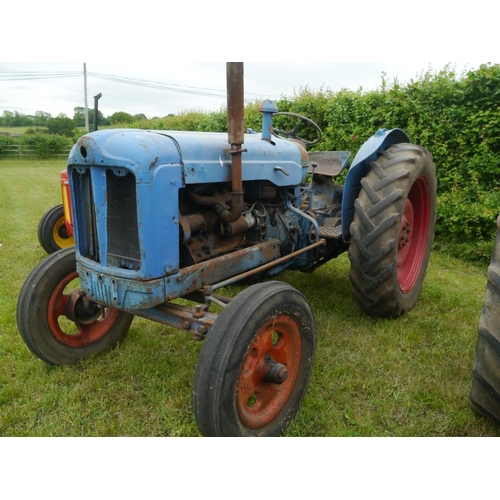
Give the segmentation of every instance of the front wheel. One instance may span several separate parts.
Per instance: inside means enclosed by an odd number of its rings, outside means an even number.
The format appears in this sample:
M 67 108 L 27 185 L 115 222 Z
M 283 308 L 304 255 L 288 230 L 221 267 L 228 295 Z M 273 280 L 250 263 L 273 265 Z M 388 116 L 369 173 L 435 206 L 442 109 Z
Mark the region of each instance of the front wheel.
M 281 434 L 296 414 L 305 393 L 312 369 L 315 347 L 315 328 L 313 315 L 309 304 L 303 295 L 292 287 L 284 283 L 271 281 L 250 286 L 234 298 L 220 314 L 210 331 L 200 354 L 194 381 L 194 406 L 196 421 L 203 436 L 277 436 Z
M 49 364 L 58 365 L 73 364 L 92 355 L 97 354 L 112 348 L 126 336 L 134 315 L 111 308 L 104 307 L 88 299 L 84 291 L 79 288 L 79 281 L 76 269 L 75 248 L 68 248 L 49 255 L 34 269 L 25 282 L 19 295 L 16 314 L 18 327 L 21 336 L 28 347 L 35 355 Z
M 351 266 L 349 275 L 354 295 L 362 309 L 372 315 L 383 317 L 398 317 L 413 307 L 421 290 L 431 252 L 436 215 L 436 176 L 431 154 L 424 148 L 410 144 L 395 144 L 379 154 L 378 159 L 370 164 L 370 170 L 361 183 L 362 187 L 358 198 L 355 202 L 355 215 L 350 228 L 351 236 L 349 255 Z
M 38 230 L 38 237 L 40 244 L 45 251 L 50 254 L 62 249 L 74 246 L 74 238 L 73 234 L 68 233 L 66 226 L 64 214 L 64 208 L 62 204 L 60 204 L 48 210 L 42 217 L 39 223 Z

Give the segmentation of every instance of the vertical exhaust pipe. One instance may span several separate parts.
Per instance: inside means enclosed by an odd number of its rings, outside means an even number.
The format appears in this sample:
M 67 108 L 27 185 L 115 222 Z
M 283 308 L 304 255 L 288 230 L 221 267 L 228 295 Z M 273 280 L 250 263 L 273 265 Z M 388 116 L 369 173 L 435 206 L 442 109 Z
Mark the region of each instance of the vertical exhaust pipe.
M 241 62 L 226 62 L 227 94 L 228 132 L 228 143 L 230 144 L 231 164 L 232 191 L 231 208 L 224 210 L 220 213 L 220 218 L 225 222 L 234 222 L 242 216 L 243 202 L 242 163 L 242 153 L 247 150 L 241 148 L 244 143 L 244 64 Z
M 98 129 L 98 101 L 102 96 L 102 94 L 100 93 L 95 96 L 94 97 L 94 107 L 93 126 L 93 131 L 97 131 Z

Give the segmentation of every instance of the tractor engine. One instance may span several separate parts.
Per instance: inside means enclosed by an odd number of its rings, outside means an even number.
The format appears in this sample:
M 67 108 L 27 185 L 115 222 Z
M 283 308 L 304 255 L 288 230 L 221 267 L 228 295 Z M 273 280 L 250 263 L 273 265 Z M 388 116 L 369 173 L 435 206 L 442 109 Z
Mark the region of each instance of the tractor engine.
M 253 184 L 254 194 L 251 186 L 247 187 L 245 199 L 241 216 L 234 222 L 223 221 L 220 217 L 220 211 L 225 210 L 232 196 L 227 185 L 218 185 L 211 184 L 183 190 L 179 193 L 180 221 L 180 266 L 185 267 L 202 262 L 246 246 L 253 245 L 273 239 L 280 241 L 281 253 L 290 253 L 300 239 L 301 229 L 298 215 L 286 209 L 282 197 L 287 195 L 266 181 L 258 181 Z

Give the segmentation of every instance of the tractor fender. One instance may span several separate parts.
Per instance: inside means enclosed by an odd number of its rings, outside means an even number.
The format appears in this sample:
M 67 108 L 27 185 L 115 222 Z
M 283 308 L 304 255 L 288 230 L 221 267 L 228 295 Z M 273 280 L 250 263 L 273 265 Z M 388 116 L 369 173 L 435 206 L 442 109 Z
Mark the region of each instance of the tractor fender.
M 361 179 L 366 176 L 370 168 L 370 163 L 376 159 L 379 152 L 386 150 L 390 145 L 401 143 L 405 143 L 409 142 L 407 135 L 400 129 L 379 129 L 376 133 L 365 142 L 359 150 L 356 155 L 347 174 L 344 187 L 341 212 L 342 228 L 342 235 L 344 240 L 348 240 L 350 236 L 350 226 L 354 217 L 354 203 L 359 195 L 361 188 Z

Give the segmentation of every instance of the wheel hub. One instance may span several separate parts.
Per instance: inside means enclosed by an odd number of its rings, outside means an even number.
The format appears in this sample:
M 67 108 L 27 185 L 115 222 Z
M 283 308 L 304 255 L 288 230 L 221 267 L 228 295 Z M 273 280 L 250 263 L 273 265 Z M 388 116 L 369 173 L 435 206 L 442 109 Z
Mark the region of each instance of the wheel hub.
M 79 277 L 75 270 L 61 280 L 52 293 L 48 304 L 48 324 L 53 336 L 64 345 L 72 347 L 81 347 L 90 345 L 105 337 L 118 319 L 119 311 L 115 309 L 105 308 L 88 299 L 84 291 L 78 288 L 65 292 L 66 287 L 71 288 L 70 284 Z
M 281 384 L 287 380 L 288 374 L 286 366 L 282 364 L 277 362 L 268 354 L 266 354 L 264 362 L 267 372 L 262 379 L 266 382 L 277 384 Z
M 97 304 L 86 297 L 86 292 L 78 288 L 69 294 L 63 313 L 67 318 L 76 323 L 85 324 L 91 324 L 97 320 L 102 313 L 102 309 Z
M 407 199 L 405 205 L 401 223 L 400 228 L 398 244 L 398 267 L 403 265 L 408 255 L 409 251 L 411 247 L 411 243 L 413 232 L 413 207 L 411 201 Z
M 302 341 L 299 327 L 294 319 L 286 315 L 282 315 L 271 319 L 257 332 L 247 351 L 242 363 L 237 384 L 236 403 L 239 416 L 243 424 L 249 428 L 256 429 L 263 427 L 274 420 L 286 404 L 293 390 L 298 375 L 302 353 Z

